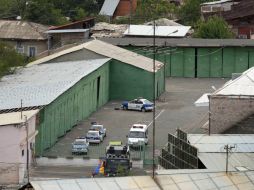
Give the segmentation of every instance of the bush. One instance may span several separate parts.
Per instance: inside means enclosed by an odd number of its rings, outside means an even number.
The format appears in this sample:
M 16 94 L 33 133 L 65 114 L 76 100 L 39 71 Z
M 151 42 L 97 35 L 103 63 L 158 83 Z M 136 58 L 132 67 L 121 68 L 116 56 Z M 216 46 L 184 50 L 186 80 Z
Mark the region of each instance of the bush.
M 23 66 L 27 63 L 26 58 L 26 57 L 22 55 L 17 53 L 15 49 L 11 46 L 3 42 L 0 42 L 0 78 L 5 75 L 8 74 L 10 74 L 14 72 L 16 67 L 19 66 Z
M 228 25 L 223 18 L 215 16 L 214 17 L 210 17 L 207 21 L 201 21 L 197 24 L 197 28 L 194 34 L 194 37 L 200 38 L 211 39 L 220 39 L 233 38 L 234 36 Z

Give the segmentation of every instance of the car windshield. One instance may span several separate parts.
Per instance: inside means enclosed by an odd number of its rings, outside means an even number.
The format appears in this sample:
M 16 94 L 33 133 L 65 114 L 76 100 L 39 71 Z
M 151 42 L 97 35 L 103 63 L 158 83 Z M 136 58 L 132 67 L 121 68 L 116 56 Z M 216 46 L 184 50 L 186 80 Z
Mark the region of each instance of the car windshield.
M 87 135 L 90 136 L 98 136 L 98 133 L 92 132 L 88 132 Z
M 143 100 L 143 103 L 146 104 L 151 104 L 153 103 L 148 100 Z
M 74 145 L 83 145 L 86 144 L 82 141 L 76 141 L 75 140 Z
M 145 136 L 144 132 L 135 131 L 131 131 L 129 134 L 129 138 L 144 138 Z
M 91 126 L 91 129 L 98 130 L 102 130 L 102 126 L 98 126 L 94 125 L 95 126 Z

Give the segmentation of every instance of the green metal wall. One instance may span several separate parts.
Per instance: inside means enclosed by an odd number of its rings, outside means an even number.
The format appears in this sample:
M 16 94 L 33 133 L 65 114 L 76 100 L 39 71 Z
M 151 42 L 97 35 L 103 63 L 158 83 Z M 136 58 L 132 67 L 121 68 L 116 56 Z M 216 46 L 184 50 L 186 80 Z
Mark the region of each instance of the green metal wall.
M 121 62 L 115 60 L 111 60 L 110 69 L 110 99 L 124 99 L 128 100 L 139 97 L 143 97 L 152 100 L 153 98 L 153 73 L 147 71 Z M 163 91 L 164 93 L 165 87 L 164 68 L 161 68 L 156 74 L 156 95 L 159 96 Z
M 197 77 L 221 77 L 222 75 L 222 56 L 223 58 L 222 48 L 198 48 L 197 51 Z
M 246 70 L 254 65 L 254 47 L 218 47 L 214 48 L 210 47 L 201 47 L 197 48 L 189 47 L 157 47 L 156 60 L 163 62 L 165 66 L 165 76 L 182 77 L 206 77 L 210 78 L 215 77 L 231 77 L 232 73 L 240 73 Z M 153 50 L 152 47 L 145 47 L 125 46 L 125 48 L 148 57 L 152 58 L 153 54 Z
M 55 144 L 59 137 L 63 136 L 68 131 L 79 122 L 86 118 L 99 107 L 108 102 L 109 98 L 109 62 L 98 69 L 89 75 L 85 77 L 50 104 L 44 107 L 40 112 L 40 124 L 38 128 L 39 132 L 36 138 L 36 154 L 41 155 L 45 149 L 50 147 Z M 100 81 L 99 96 L 97 100 L 97 91 L 98 77 L 100 77 Z
M 176 49 L 171 51 L 170 54 L 170 75 L 167 76 L 182 77 L 195 77 L 195 49 L 193 48 L 176 48 Z M 166 70 L 168 70 L 167 68 Z M 167 65 L 168 67 L 168 64 Z

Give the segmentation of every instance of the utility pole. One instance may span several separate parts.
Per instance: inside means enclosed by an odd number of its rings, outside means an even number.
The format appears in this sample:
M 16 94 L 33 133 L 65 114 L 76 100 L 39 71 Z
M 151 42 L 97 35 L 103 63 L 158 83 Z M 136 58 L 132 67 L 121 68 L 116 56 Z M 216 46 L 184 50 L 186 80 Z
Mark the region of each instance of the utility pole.
M 155 107 L 156 103 L 156 90 L 155 92 L 156 86 L 155 88 L 156 84 L 156 75 L 155 71 L 156 67 L 155 62 L 156 54 L 155 56 L 156 51 L 155 42 L 156 32 L 155 34 L 156 30 L 155 32 L 156 27 L 155 24 L 155 19 L 153 22 L 153 142 L 152 140 L 153 144 L 152 150 L 153 154 L 152 153 L 153 158 L 152 175 L 153 179 L 155 176 L 155 119 L 156 105 Z
M 23 115 L 22 111 L 23 103 L 21 98 L 21 121 L 23 118 L 23 116 L 22 113 Z
M 26 166 L 27 174 L 28 184 L 30 181 L 29 177 L 30 179 L 29 169 L 29 145 L 28 136 L 29 132 L 28 127 L 27 117 L 25 114 L 25 120 L 26 134 L 26 143 L 27 153 L 27 157 Z
M 224 146 L 224 148 L 226 151 L 226 173 L 228 173 L 228 161 L 229 163 L 228 159 L 229 161 L 228 155 L 231 150 L 235 148 L 235 144 L 234 146 L 229 146 L 228 144 Z

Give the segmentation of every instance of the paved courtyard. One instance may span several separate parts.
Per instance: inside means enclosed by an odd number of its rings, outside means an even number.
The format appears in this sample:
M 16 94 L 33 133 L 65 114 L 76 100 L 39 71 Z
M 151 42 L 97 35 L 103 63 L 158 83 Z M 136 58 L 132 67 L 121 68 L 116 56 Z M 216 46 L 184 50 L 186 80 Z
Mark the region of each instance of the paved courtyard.
M 224 84 L 229 79 L 216 79 L 218 78 L 211 79 L 203 78 L 205 79 L 183 78 L 166 78 L 166 91 L 156 102 L 156 149 L 159 150 L 167 143 L 167 134 L 175 132 L 176 128 L 180 128 L 189 133 L 204 133 L 208 132 L 201 128 L 207 119 L 208 107 L 195 107 L 194 103 L 204 92 L 212 92 L 213 90 L 211 86 L 215 86 L 217 88 Z M 115 108 L 120 107 L 121 101 L 110 101 L 87 119 L 77 126 L 75 127 L 57 142 L 54 147 L 53 147 L 44 153 L 45 156 L 53 156 L 64 157 L 71 156 L 71 144 L 76 137 L 85 135 L 89 128 L 91 122 L 95 121 L 104 125 L 107 129 L 107 136 L 102 144 L 98 146 L 90 146 L 90 150 L 87 156 L 91 158 L 98 158 L 105 154 L 105 148 L 109 141 L 116 140 L 120 140 L 124 143 L 126 143 L 126 137 L 132 124 L 137 123 L 144 123 L 149 125 L 149 139 L 148 152 L 151 152 L 152 136 L 152 120 L 153 114 L 150 112 L 142 113 L 144 112 L 133 111 L 115 110 Z M 135 154 L 140 154 L 136 150 Z

